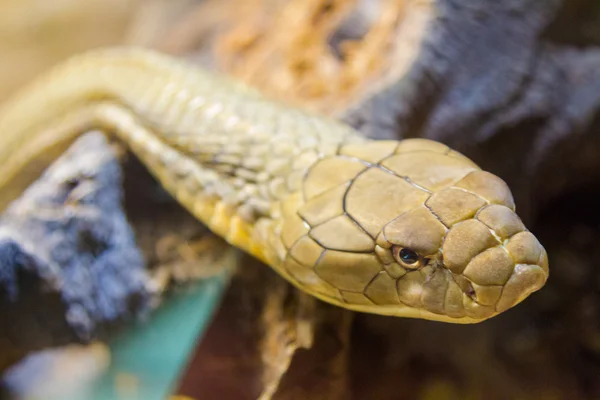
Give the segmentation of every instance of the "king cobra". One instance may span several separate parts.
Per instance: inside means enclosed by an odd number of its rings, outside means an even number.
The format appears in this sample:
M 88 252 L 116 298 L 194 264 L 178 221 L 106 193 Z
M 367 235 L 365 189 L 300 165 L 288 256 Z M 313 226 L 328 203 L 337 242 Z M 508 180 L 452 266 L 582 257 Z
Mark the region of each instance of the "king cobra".
M 253 88 L 150 50 L 131 48 L 107 48 L 75 56 L 32 83 L 7 102 L 0 111 L 0 210 L 16 197 L 80 134 L 95 128 L 115 135 L 133 151 L 170 194 L 217 235 L 272 267 L 280 275 L 301 290 L 324 301 L 354 311 L 457 323 L 480 322 L 511 308 L 544 285 L 549 274 L 547 252 L 517 216 L 511 192 L 503 180 L 479 168 L 474 162 L 443 144 L 425 139 L 371 141 L 343 123 L 270 100 Z

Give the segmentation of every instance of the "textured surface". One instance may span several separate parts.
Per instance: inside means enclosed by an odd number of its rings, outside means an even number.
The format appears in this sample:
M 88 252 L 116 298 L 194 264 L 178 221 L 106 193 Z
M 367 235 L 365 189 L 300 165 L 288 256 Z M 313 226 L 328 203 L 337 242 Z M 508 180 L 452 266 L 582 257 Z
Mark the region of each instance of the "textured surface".
M 142 257 L 134 242 L 133 232 L 127 223 L 121 206 L 122 196 L 120 168 L 103 135 L 96 133 L 82 137 L 62 159 L 51 168 L 14 203 L 4 213 L 0 222 L 0 301 L 2 305 L 0 339 L 9 341 L 2 344 L 2 355 L 13 353 L 13 357 L 18 358 L 29 351 L 81 341 L 100 336 L 112 327 L 135 316 L 143 315 L 150 307 L 147 275 Z M 14 360 L 3 357 L 0 361 L 3 365 Z
M 473 162 L 439 143 L 425 140 L 370 142 L 345 125 L 264 99 L 258 92 L 157 53 L 136 49 L 106 49 L 75 57 L 19 93 L 0 113 L 0 131 L 12 133 L 0 138 L 0 158 L 6 159 L 0 170 L 0 184 L 5 202 L 18 193 L 20 187 L 36 176 L 29 167 L 41 167 L 40 157 L 59 151 L 85 129 L 98 126 L 114 131 L 126 142 L 170 193 L 214 232 L 268 264 L 296 286 L 321 299 L 349 309 L 373 313 L 467 323 L 484 320 L 515 305 L 544 284 L 549 272 L 545 251 L 531 234 L 501 238 L 495 233 L 516 220 L 511 192 L 501 179 L 480 170 Z M 477 218 L 477 212 L 492 204 L 504 205 L 507 211 L 491 227 Z

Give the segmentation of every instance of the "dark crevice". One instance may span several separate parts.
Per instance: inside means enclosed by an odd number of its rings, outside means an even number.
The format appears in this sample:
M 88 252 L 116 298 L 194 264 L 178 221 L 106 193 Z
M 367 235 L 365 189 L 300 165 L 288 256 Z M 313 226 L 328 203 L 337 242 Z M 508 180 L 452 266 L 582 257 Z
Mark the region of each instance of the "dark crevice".
M 551 42 L 560 45 L 566 45 L 579 48 L 584 48 L 594 46 L 600 46 L 600 3 L 596 0 L 569 0 L 563 2 L 556 15 L 556 19 L 552 21 L 543 33 L 542 38 Z

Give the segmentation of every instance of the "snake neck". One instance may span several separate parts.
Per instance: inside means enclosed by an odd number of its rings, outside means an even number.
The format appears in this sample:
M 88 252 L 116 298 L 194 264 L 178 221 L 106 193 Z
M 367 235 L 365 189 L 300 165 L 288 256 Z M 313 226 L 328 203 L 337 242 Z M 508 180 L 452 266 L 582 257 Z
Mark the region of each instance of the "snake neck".
M 283 266 L 291 244 L 290 231 L 303 231 L 307 224 L 297 213 L 314 190 L 320 178 L 327 180 L 336 176 L 347 177 L 355 172 L 353 168 L 347 169 L 348 156 L 343 153 L 343 149 L 350 145 L 370 142 L 348 128 L 329 120 L 304 116 L 300 119 L 295 117 L 286 122 L 293 124 L 293 120 L 302 120 L 305 126 L 271 130 L 271 140 L 258 140 L 247 134 L 236 136 L 231 131 L 229 136 L 204 138 L 203 146 L 197 146 L 193 156 L 206 170 L 215 171 L 219 178 L 213 185 L 205 185 L 200 196 L 206 200 L 200 203 L 211 204 L 205 211 L 194 206 L 195 214 L 215 232 L 226 238 L 230 243 L 248 252 L 274 268 L 281 274 L 290 279 Z M 189 154 L 189 146 L 182 147 L 174 144 L 175 149 Z M 339 162 L 339 168 L 334 165 Z
M 350 128 L 338 122 L 265 101 L 260 111 L 261 118 L 257 120 L 238 112 L 232 116 L 224 108 L 203 128 L 208 132 L 221 132 L 221 134 L 187 135 L 180 134 L 140 140 L 122 135 L 168 190 L 185 206 L 214 232 L 223 237 L 231 244 L 248 252 L 274 268 L 284 276 L 289 277 L 281 268 L 289 248 L 287 240 L 290 223 L 306 224 L 298 215 L 298 211 L 320 179 L 326 180 L 339 174 L 344 177 L 354 174 L 355 168 L 347 169 L 347 161 L 356 157 L 344 153 L 353 146 L 359 148 L 366 143 L 372 143 Z M 147 146 L 153 139 L 157 145 Z M 135 143 L 144 143 L 136 150 Z

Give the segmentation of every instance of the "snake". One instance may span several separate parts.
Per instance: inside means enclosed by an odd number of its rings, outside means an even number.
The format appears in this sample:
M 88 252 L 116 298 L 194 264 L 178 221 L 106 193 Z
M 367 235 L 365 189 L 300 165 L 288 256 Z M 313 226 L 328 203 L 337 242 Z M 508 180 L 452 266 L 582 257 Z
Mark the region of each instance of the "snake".
M 544 286 L 549 276 L 548 253 L 515 212 L 515 201 L 507 183 L 443 143 L 427 139 L 377 140 L 364 137 L 359 131 L 337 120 L 297 106 L 288 105 L 230 77 L 153 50 L 133 47 L 98 48 L 70 57 L 27 85 L 3 104 L 0 113 L 0 211 L 13 200 L 80 135 L 95 128 L 125 143 L 157 180 L 191 214 L 228 243 L 261 260 L 298 289 L 325 302 L 357 312 L 456 323 L 478 323 L 510 309 Z

